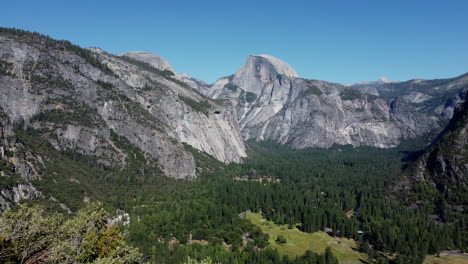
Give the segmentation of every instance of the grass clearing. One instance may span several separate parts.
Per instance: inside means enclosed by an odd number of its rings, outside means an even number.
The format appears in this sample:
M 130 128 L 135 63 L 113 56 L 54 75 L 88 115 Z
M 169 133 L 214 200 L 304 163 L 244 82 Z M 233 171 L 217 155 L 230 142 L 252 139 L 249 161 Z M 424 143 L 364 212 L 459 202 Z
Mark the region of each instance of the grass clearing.
M 364 263 L 360 260 L 366 261 L 369 257 L 365 254 L 354 250 L 357 246 L 355 241 L 351 239 L 333 237 L 324 232 L 306 233 L 299 230 L 297 228 L 289 229 L 287 225 L 277 225 L 271 221 L 266 220 L 260 213 L 247 212 L 244 217 L 249 220 L 254 224 L 260 227 L 265 234 L 266 232 L 269 236 L 270 247 L 276 248 L 280 254 L 291 256 L 301 256 L 308 250 L 321 254 L 325 251 L 326 247 L 330 246 L 334 254 L 340 261 L 340 263 L 345 264 Z M 279 244 L 275 241 L 279 234 L 283 236 L 288 240 L 285 244 Z
M 424 262 L 424 264 L 464 264 L 468 263 L 468 254 L 460 255 L 449 254 L 445 254 L 442 252 L 439 257 L 433 256 L 434 255 L 428 256 L 427 256 Z

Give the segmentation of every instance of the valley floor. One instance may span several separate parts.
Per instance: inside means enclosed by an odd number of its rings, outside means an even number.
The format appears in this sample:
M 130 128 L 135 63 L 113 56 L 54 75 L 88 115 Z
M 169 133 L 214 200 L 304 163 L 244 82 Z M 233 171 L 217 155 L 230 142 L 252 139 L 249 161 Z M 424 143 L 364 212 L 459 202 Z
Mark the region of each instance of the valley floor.
M 259 213 L 245 212 L 242 216 L 261 228 L 262 232 L 269 234 L 270 247 L 274 248 L 281 254 L 287 255 L 291 257 L 302 256 L 308 249 L 319 254 L 323 254 L 327 246 L 331 247 L 332 251 L 342 264 L 366 263 L 370 258 L 367 254 L 357 251 L 356 241 L 349 239 L 330 236 L 325 232 L 321 231 L 312 233 L 305 233 L 296 228 L 289 229 L 287 225 L 278 225 L 273 222 L 266 219 Z M 424 264 L 464 264 L 468 263 L 468 254 L 457 251 L 445 251 L 440 253 L 439 257 L 432 255 L 426 257 Z M 281 244 L 275 241 L 280 234 L 288 240 L 285 244 Z
M 299 230 L 295 227 L 289 230 L 288 225 L 277 225 L 271 221 L 266 220 L 260 213 L 245 212 L 245 218 L 261 228 L 263 232 L 268 234 L 269 236 L 270 247 L 277 249 L 280 254 L 284 254 L 293 257 L 304 255 L 307 249 L 319 254 L 323 254 L 327 246 L 331 247 L 332 251 L 342 264 L 347 264 L 362 263 L 368 259 L 367 255 L 356 250 L 357 246 L 354 240 L 345 238 L 333 237 L 324 232 L 305 233 Z M 275 241 L 280 234 L 288 240 L 285 244 L 280 244 Z
M 425 258 L 424 264 L 464 264 L 468 263 L 468 255 L 467 253 L 463 253 L 451 251 L 445 251 L 440 253 L 440 257 L 439 257 L 432 255 Z

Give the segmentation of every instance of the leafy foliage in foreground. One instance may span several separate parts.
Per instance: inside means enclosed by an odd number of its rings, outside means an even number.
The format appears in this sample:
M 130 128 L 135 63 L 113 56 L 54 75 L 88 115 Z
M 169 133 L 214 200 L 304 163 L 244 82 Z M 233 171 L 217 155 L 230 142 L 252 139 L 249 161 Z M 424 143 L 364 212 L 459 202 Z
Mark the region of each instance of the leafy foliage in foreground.
M 12 263 L 88 263 L 111 263 L 126 264 L 139 263 L 142 257 L 138 250 L 127 245 L 122 235 L 116 226 L 108 227 L 107 222 L 107 214 L 102 207 L 102 203 L 93 203 L 77 212 L 75 216 L 67 218 L 59 214 L 47 215 L 44 209 L 38 206 L 29 207 L 22 205 L 15 210 L 9 210 L 0 215 L 0 262 L 5 264 Z
M 0 262 L 5 264 L 14 263 L 82 263 L 105 264 L 126 264 L 141 263 L 143 255 L 127 244 L 116 226 L 107 226 L 107 214 L 100 203 L 93 203 L 77 212 L 73 217 L 68 217 L 58 214 L 47 214 L 44 209 L 39 206 L 29 207 L 23 204 L 15 210 L 9 210 L 0 215 Z M 250 243 L 242 250 L 237 249 L 227 250 L 219 244 L 206 246 L 177 244 L 170 246 L 167 242 L 159 242 L 153 239 L 151 248 L 152 258 L 147 260 L 153 263 L 291 263 L 338 264 L 337 260 L 328 248 L 322 256 L 308 251 L 304 256 L 293 259 L 281 257 L 276 250 L 267 249 L 259 251 L 254 247 L 254 243 Z

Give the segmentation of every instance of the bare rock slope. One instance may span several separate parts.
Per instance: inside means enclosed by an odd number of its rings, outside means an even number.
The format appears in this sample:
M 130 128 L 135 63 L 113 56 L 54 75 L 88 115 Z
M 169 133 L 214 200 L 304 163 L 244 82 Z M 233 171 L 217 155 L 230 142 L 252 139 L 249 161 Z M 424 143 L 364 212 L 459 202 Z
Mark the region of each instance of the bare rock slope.
M 410 165 L 403 175 L 402 179 L 395 187 L 395 189 L 409 189 L 420 183 L 425 183 L 435 186 L 441 192 L 454 188 L 466 186 L 468 182 L 468 101 L 456 109 L 453 117 L 447 126 L 432 143 L 423 152 L 417 160 Z
M 385 89 L 403 87 L 408 83 L 382 82 L 371 87 L 349 87 L 339 84 L 316 80 L 300 79 L 292 67 L 278 59 L 268 55 L 248 56 L 246 64 L 233 75 L 222 78 L 210 87 L 199 88 L 200 92 L 214 99 L 230 99 L 236 106 L 237 114 L 244 139 L 271 140 L 297 148 L 318 147 L 328 148 L 335 144 L 387 148 L 396 147 L 404 140 L 439 132 L 451 117 L 450 113 L 454 107 L 461 102 L 457 97 L 460 90 L 466 89 L 468 82 L 467 78 L 450 79 L 438 95 L 433 96 L 424 94 L 420 91 L 400 89 L 399 94 L 387 96 Z M 426 85 L 428 90 L 436 88 L 437 83 L 430 82 Z M 458 85 L 448 85 L 455 82 Z M 386 94 L 381 97 L 379 93 Z M 425 99 L 430 97 L 434 100 Z
M 237 122 L 236 112 L 230 103 L 213 101 L 199 94 L 189 86 L 174 77 L 172 67 L 157 55 L 151 55 L 152 60 L 141 59 L 138 53 L 123 57 L 109 54 L 99 49 L 83 49 L 66 41 L 56 41 L 40 34 L 10 29 L 0 29 L 0 105 L 1 127 L 0 140 L 1 182 L 13 175 L 19 175 L 24 185 L 15 185 L 19 188 L 35 190 L 26 186 L 46 173 L 43 164 L 51 159 L 28 150 L 28 146 L 20 136 L 25 130 L 62 153 L 74 153 L 73 157 L 95 157 L 97 165 L 122 170 L 126 170 L 133 159 L 152 170 L 140 168 L 138 174 L 149 182 L 155 174 L 182 179 L 191 179 L 197 176 L 196 152 L 204 153 L 223 163 L 238 162 L 247 155 Z M 2 202 L 15 196 L 2 191 Z M 0 187 L 13 186 L 7 182 Z

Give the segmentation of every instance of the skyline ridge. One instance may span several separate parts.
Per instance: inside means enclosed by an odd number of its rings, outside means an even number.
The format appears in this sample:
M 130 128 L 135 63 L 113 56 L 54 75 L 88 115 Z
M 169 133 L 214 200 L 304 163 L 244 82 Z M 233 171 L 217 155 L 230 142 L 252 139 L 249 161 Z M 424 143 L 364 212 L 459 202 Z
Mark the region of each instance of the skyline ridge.
M 468 71 L 468 53 L 464 51 L 468 45 L 468 16 L 468 3 L 461 1 L 442 3 L 438 1 L 393 1 L 389 3 L 359 0 L 351 3 L 342 1 L 322 2 L 291 1 L 286 4 L 275 1 L 257 1 L 253 3 L 241 0 L 227 6 L 213 1 L 194 2 L 187 1 L 155 3 L 150 1 L 140 1 L 136 4 L 104 1 L 95 2 L 89 1 L 66 4 L 56 0 L 43 3 L 35 1 L 7 2 L 2 5 L 3 14 L 0 18 L 0 26 L 14 27 L 46 34 L 57 39 L 65 39 L 84 47 L 99 47 L 113 54 L 118 54 L 133 50 L 143 50 L 165 57 L 178 72 L 188 72 L 193 76 L 211 83 L 233 72 L 244 64 L 245 57 L 251 54 L 270 54 L 283 60 L 294 66 L 299 76 L 311 79 L 321 79 L 345 84 L 373 80 L 383 76 L 393 80 L 445 78 L 462 74 Z

